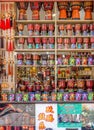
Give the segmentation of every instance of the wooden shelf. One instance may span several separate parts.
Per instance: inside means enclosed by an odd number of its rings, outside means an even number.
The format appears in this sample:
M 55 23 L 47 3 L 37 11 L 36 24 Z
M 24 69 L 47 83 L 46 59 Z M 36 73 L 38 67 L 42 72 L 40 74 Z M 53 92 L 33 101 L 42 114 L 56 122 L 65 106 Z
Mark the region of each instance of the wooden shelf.
M 83 35 L 79 36 L 80 35 L 76 36 L 67 36 L 69 35 L 63 36 L 59 36 L 58 34 L 57 38 L 62 38 L 60 37 L 65 38 L 83 38 L 88 37 L 89 38 L 94 37 L 94 36 L 81 36 Z
M 49 35 L 45 36 L 42 35 L 38 36 L 27 36 L 24 35 L 20 36 L 14 36 L 14 38 L 25 38 L 34 37 L 32 38 L 41 37 L 39 38 L 45 37 L 49 38 L 52 37 L 56 37 L 54 35 L 52 36 L 47 36 Z
M 58 52 L 90 52 L 94 51 L 94 49 L 57 49 Z
M 70 23 L 74 24 L 75 23 L 81 23 L 79 24 L 88 23 L 93 23 L 94 21 L 94 20 L 70 20 L 66 19 L 68 20 L 56 20 L 57 24 L 61 24 L 64 23 L 65 24 Z M 17 23 L 21 23 L 25 24 L 34 23 L 32 24 L 37 23 L 41 23 L 39 24 L 46 23 L 55 23 L 55 20 L 16 20 Z
M 70 104 L 77 103 L 94 103 L 94 100 L 88 101 L 83 101 L 85 100 L 79 101 L 74 101 L 76 100 L 72 101 L 33 101 L 29 102 L 31 101 L 26 102 L 22 101 L 21 102 L 11 101 L 0 101 L 0 104 L 49 104 L 47 103 L 52 104 L 56 104 L 59 103 L 57 104 L 68 103 L 72 103 Z
M 57 65 L 57 67 L 94 67 L 94 65 Z
M 15 65 L 18 67 L 34 67 L 32 66 L 39 67 L 54 67 L 56 65 Z M 57 65 L 57 67 L 94 67 L 94 65 Z
M 56 50 L 54 49 L 16 49 L 13 51 L 18 52 L 54 52 Z
M 54 67 L 56 65 L 15 65 L 18 67 L 27 67 L 25 68 L 32 67 Z
M 55 20 L 16 20 L 17 23 L 29 24 L 32 23 L 33 24 L 38 23 L 43 24 L 41 23 L 45 24 L 43 23 L 49 23 L 47 24 L 51 23 L 55 23 Z
M 57 24 L 63 24 L 61 23 L 65 24 L 69 23 L 73 24 L 80 23 L 80 24 L 87 23 L 94 23 L 94 20 L 57 20 Z

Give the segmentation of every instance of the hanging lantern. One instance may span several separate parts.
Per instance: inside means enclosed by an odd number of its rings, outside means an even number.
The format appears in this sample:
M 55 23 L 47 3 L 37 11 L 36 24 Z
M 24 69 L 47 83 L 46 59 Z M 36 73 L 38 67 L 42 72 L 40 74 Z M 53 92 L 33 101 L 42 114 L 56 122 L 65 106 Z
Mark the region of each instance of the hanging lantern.
M 72 3 L 71 1 L 72 14 L 72 19 L 80 19 L 80 13 L 79 13 L 81 6 L 82 3 L 77 1 L 73 1 Z
M 92 1 L 85 1 L 84 3 L 85 15 L 85 20 L 91 20 L 92 18 L 92 11 L 93 5 Z
M 62 2 L 58 2 L 57 5 L 58 3 L 58 8 L 60 12 L 59 13 L 59 19 L 66 19 L 67 18 L 67 14 L 68 2 L 64 2 L 66 1 Z
M 47 20 L 51 20 L 52 18 L 52 11 L 54 3 L 55 2 L 44 2 L 43 4 L 45 12 L 45 19 Z
M 41 6 L 41 2 L 30 2 L 30 6 L 32 11 L 32 20 L 39 20 L 40 18 L 39 9 L 40 11 Z
M 24 20 L 27 19 L 26 16 L 26 11 L 28 7 L 28 2 L 19 2 L 18 1 L 17 6 L 19 10 L 19 18 L 20 20 Z

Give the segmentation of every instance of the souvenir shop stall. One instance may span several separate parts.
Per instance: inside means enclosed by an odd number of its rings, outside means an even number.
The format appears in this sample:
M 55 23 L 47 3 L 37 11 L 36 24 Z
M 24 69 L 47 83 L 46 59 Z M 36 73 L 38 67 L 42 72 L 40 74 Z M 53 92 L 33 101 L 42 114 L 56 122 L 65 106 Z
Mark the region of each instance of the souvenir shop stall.
M 94 130 L 94 1 L 92 0 L 65 0 L 54 0 L 50 1 L 38 0 L 9 0 L 0 0 L 0 130 Z

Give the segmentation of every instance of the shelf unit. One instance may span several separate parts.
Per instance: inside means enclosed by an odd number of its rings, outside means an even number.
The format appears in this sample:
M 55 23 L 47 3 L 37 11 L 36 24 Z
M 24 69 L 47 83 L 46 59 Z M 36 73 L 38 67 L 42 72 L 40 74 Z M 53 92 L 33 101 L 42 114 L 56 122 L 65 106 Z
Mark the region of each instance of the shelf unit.
M 60 36 L 59 33 L 58 27 L 61 23 L 62 24 L 65 26 L 68 24 L 72 24 L 74 26 L 76 24 L 94 24 L 94 18 L 91 20 L 83 20 L 82 18 L 79 20 L 74 20 L 70 19 L 64 20 L 59 20 L 59 13 L 57 5 L 57 2 L 54 2 L 54 7 L 52 11 L 53 15 L 52 16 L 52 20 L 45 20 L 44 15 L 45 17 L 44 13 L 43 8 L 41 8 L 40 13 L 40 20 L 32 20 L 32 12 L 29 5 L 28 9 L 26 10 L 27 14 L 27 20 L 20 20 L 18 19 L 19 11 L 17 8 L 16 3 L 15 5 L 16 17 L 15 24 L 16 22 L 15 37 L 14 35 L 15 42 L 17 45 L 19 38 L 24 38 L 25 40 L 25 44 L 27 45 L 26 43 L 28 38 L 41 38 L 41 39 L 45 37 L 48 41 L 49 38 L 54 38 L 55 42 L 54 42 L 55 44 L 54 49 L 34 49 L 36 48 L 31 49 L 25 48 L 26 46 L 25 47 L 20 49 L 16 47 L 15 48 L 13 54 L 15 59 L 17 54 L 39 54 L 37 55 L 44 54 L 49 54 L 47 55 L 54 54 L 55 56 L 54 61 L 54 65 L 48 65 L 50 64 L 45 65 L 39 64 L 34 65 L 36 64 L 28 65 L 25 64 L 21 65 L 17 65 L 16 60 L 15 63 L 15 68 L 14 72 L 18 72 L 17 71 L 17 69 L 20 68 L 26 69 L 35 67 L 38 68 L 54 68 L 55 85 L 55 89 L 57 92 L 58 84 L 58 79 L 59 81 L 58 74 L 58 69 L 61 68 L 59 69 L 74 68 L 72 67 L 79 69 L 79 68 L 84 69 L 86 66 L 86 68 L 90 68 L 93 72 L 94 70 L 94 65 L 74 65 L 62 65 L 64 64 L 59 65 L 57 64 L 58 56 L 59 54 L 63 55 L 64 54 L 75 54 L 77 55 L 79 53 L 92 53 L 90 54 L 94 55 L 94 49 L 91 49 L 89 46 L 89 49 L 76 49 L 78 48 L 72 49 L 58 49 L 57 44 L 58 46 L 57 39 L 60 38 L 64 39 L 67 38 L 89 38 L 89 40 L 92 36 L 94 38 L 94 36 L 89 35 L 89 33 L 87 36 L 81 35 L 67 35 L 67 34 Z M 28 33 L 27 25 L 29 24 L 40 24 L 38 25 L 42 26 L 42 24 L 53 24 L 54 26 L 54 31 L 52 36 L 51 34 L 51 36 L 47 34 L 45 35 L 41 35 L 41 33 L 38 35 L 34 35 L 30 36 Z M 23 24 L 24 26 L 23 35 L 18 35 L 17 25 L 19 24 Z M 15 79 L 15 84 L 17 80 L 17 74 L 15 73 L 14 77 Z M 94 75 L 92 72 L 90 75 L 92 79 L 94 79 Z M 4 49 L 0 49 L 1 54 L 2 52 L 3 51 L 7 51 Z M 51 102 L 53 103 L 59 103 L 61 102 L 57 101 L 55 102 Z M 84 101 L 80 101 L 81 103 L 86 102 Z M 66 104 L 67 103 L 71 101 L 66 101 Z M 4 37 L 5 39 L 5 36 L 0 36 L 0 37 Z M 34 103 L 37 103 L 35 100 Z M 63 102 L 60 103 L 65 103 L 65 101 Z M 38 103 L 42 103 L 42 100 L 41 102 Z M 49 101 L 50 104 L 51 101 Z M 75 102 L 77 101 L 72 101 Z M 30 14 L 30 18 L 29 16 Z M 83 73 L 82 75 L 84 75 Z M 87 102 L 89 102 L 88 100 Z M 92 100 L 91 102 L 93 102 Z M 30 103 L 29 101 L 28 103 Z M 93 13 L 94 15 L 94 12 Z M 7 62 L 8 64 L 8 61 Z
M 17 35 L 14 37 L 16 41 L 17 40 L 20 38 L 24 38 L 26 39 L 30 37 L 31 38 L 37 38 L 37 37 L 41 38 L 45 37 L 46 38 L 51 38 L 49 37 L 55 38 L 55 48 L 53 49 L 24 49 L 26 48 L 21 49 L 15 48 L 15 50 L 14 50 L 16 54 L 18 53 L 22 53 L 26 54 L 31 53 L 37 54 L 38 52 L 38 54 L 45 53 L 47 52 L 48 54 L 53 53 L 55 54 L 55 64 L 53 65 L 16 65 L 16 67 L 28 68 L 29 66 L 29 68 L 34 66 L 35 67 L 53 67 L 54 65 L 55 71 L 55 89 L 57 88 L 57 84 L 58 76 L 57 77 L 58 71 L 59 66 L 61 68 L 76 67 L 80 68 L 79 67 L 83 68 L 88 67 L 93 68 L 94 66 L 94 65 L 58 65 L 57 62 L 57 56 L 60 52 L 60 54 L 67 53 L 77 53 L 75 54 L 83 52 L 87 53 L 90 52 L 88 53 L 93 53 L 94 51 L 94 49 L 58 49 L 57 46 L 57 38 L 85 38 L 87 37 L 88 38 L 94 37 L 94 36 L 87 35 L 89 36 L 76 35 L 72 36 L 64 35 L 61 36 L 57 34 L 58 30 L 58 25 L 61 24 L 71 24 L 69 23 L 74 24 L 85 24 L 83 23 L 89 24 L 94 23 L 94 20 L 82 20 L 84 19 L 78 20 L 74 20 L 70 19 L 66 20 L 59 20 L 58 17 L 59 13 L 58 12 L 57 6 L 57 2 L 54 2 L 54 8 L 53 12 L 55 15 L 52 20 L 44 20 L 43 18 L 39 20 L 31 20 L 31 18 L 30 18 L 26 20 L 20 20 L 16 19 L 16 24 L 20 24 L 18 23 L 24 24 L 25 28 L 28 24 L 38 24 L 42 25 L 43 24 L 54 24 L 55 29 L 54 31 L 54 35 L 52 36 L 44 35 L 46 36 L 42 35 L 37 36 L 31 35 L 33 36 L 25 35 L 19 36 Z M 42 10 L 39 12 L 42 13 Z M 29 10 L 26 11 L 29 12 Z M 18 15 L 18 10 L 17 13 Z

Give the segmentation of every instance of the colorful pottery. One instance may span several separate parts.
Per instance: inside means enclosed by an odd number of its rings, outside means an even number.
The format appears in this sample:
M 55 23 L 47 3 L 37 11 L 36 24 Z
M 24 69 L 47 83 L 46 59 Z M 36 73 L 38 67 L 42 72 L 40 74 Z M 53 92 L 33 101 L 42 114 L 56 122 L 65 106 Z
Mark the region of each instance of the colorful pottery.
M 34 1 L 36 2 L 30 2 L 30 7 L 32 11 L 32 20 L 39 20 L 40 18 L 40 11 L 39 13 L 41 6 L 41 2 L 40 2 Z
M 59 11 L 59 19 L 67 19 L 67 14 L 68 2 L 62 1 L 63 2 L 59 2 L 57 3 Z
M 81 101 L 82 94 L 80 92 L 76 92 L 75 97 L 76 101 Z
M 8 101 L 14 101 L 15 99 L 15 94 L 14 93 L 10 93 L 9 95 L 8 93 Z
M 33 34 L 34 29 L 34 25 L 32 24 L 28 24 L 27 27 L 28 28 L 29 36 L 32 36 Z
M 48 2 L 43 2 L 43 4 L 45 12 L 45 20 L 52 20 L 52 11 L 54 4 L 54 2 L 50 2 L 52 1 Z
M 28 2 L 23 2 L 19 1 L 21 2 L 17 2 L 17 6 L 19 10 L 19 20 L 24 20 L 28 18 L 26 18 L 27 14 L 26 16 L 26 11 L 28 7 Z
M 84 4 L 85 16 L 85 20 L 91 20 L 92 19 L 92 15 L 93 3 L 92 1 L 85 1 Z
M 78 20 L 79 18 L 80 20 L 80 13 L 79 13 L 81 6 L 82 3 L 79 1 L 72 1 L 74 2 L 70 2 L 72 10 L 72 19 Z
M 22 101 L 22 93 L 16 93 L 16 101 L 18 102 Z

